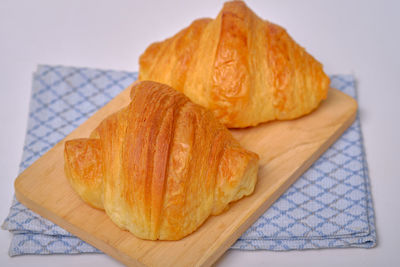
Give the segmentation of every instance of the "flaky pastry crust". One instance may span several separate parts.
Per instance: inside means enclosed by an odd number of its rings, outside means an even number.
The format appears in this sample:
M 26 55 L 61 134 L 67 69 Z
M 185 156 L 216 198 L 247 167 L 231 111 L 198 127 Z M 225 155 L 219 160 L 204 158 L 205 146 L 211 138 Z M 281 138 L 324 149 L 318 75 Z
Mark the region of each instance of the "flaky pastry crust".
M 139 58 L 140 69 L 139 74 L 139 80 L 151 80 L 167 84 L 188 96 L 192 101 L 213 111 L 214 115 L 225 125 L 232 128 L 254 126 L 260 123 L 273 120 L 284 120 L 293 119 L 309 113 L 317 107 L 321 101 L 326 98 L 329 85 L 329 77 L 324 73 L 322 65 L 293 40 L 283 28 L 260 18 L 241 1 L 226 2 L 216 19 L 203 19 L 195 20 L 191 25 L 165 41 L 152 43 Z
M 243 149 L 226 128 L 218 122 L 211 112 L 200 106 L 193 103 L 184 95 L 168 86 L 154 82 L 145 81 L 133 85 L 131 91 L 131 104 L 102 121 L 89 138 L 77 139 L 66 141 L 64 153 L 65 159 L 65 172 L 73 188 L 83 200 L 94 207 L 104 210 L 114 223 L 140 238 L 154 240 L 175 240 L 180 239 L 196 230 L 210 215 L 216 215 L 224 211 L 230 203 L 252 193 L 256 182 L 258 167 L 258 156 L 254 153 Z

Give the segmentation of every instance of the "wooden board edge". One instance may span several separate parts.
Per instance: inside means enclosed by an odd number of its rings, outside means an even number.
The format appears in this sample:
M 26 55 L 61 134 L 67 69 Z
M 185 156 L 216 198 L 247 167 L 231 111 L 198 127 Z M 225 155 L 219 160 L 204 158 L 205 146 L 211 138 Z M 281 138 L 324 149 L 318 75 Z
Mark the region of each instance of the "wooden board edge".
M 211 254 L 205 253 L 203 257 L 199 259 L 197 266 L 211 266 L 217 261 L 222 254 L 226 252 L 237 239 L 279 198 L 281 194 L 287 190 L 315 161 L 320 156 L 333 144 L 354 121 L 357 115 L 357 102 L 350 96 L 342 92 L 340 92 L 350 98 L 353 104 L 353 108 L 347 119 L 330 138 L 325 141 L 321 149 L 316 151 L 306 162 L 306 163 L 294 172 L 274 194 L 245 219 L 245 222 L 241 224 L 231 236 L 220 243 L 215 243 L 209 250 Z M 16 198 L 24 205 L 35 212 L 65 229 L 74 235 L 102 251 L 106 254 L 123 263 L 130 266 L 147 266 L 141 262 L 119 251 L 110 245 L 103 241 L 92 237 L 81 232 L 78 227 L 68 223 L 62 218 L 42 208 L 39 204 L 25 196 L 18 182 L 21 177 L 22 172 L 16 179 L 14 183 Z M 69 136 L 80 127 L 73 131 L 42 156 L 42 157 L 51 151 L 55 147 L 61 144 L 67 140 Z M 120 92 L 122 93 L 130 87 L 130 86 Z M 35 164 L 35 161 L 31 166 Z
M 350 127 L 357 117 L 357 113 L 358 105 L 355 99 L 348 95 L 338 90 L 338 91 L 347 96 L 353 105 L 352 109 L 346 121 L 332 134 L 330 138 L 325 141 L 320 150 L 318 150 L 307 160 L 305 164 L 295 171 L 284 183 L 279 190 L 275 191 L 272 196 L 256 209 L 234 233 L 230 236 L 231 238 L 224 240 L 221 245 L 214 245 L 217 247 L 211 255 L 207 257 L 201 258 L 199 266 L 205 267 L 208 266 L 212 266 L 237 240 L 264 212 L 286 191 L 305 171 L 309 169 L 314 162 L 332 145 L 337 141 L 342 134 Z
M 84 241 L 120 262 L 128 266 L 142 267 L 146 267 L 146 265 L 138 260 L 131 257 L 121 252 L 113 247 L 102 240 L 91 236 L 80 230 L 79 228 L 65 220 L 56 214 L 43 208 L 37 203 L 33 200 L 25 196 L 23 190 L 20 186 L 18 181 L 19 177 L 18 176 L 14 183 L 15 191 L 15 195 L 18 201 L 30 209 L 46 219 L 47 219 L 59 226 L 78 238 Z

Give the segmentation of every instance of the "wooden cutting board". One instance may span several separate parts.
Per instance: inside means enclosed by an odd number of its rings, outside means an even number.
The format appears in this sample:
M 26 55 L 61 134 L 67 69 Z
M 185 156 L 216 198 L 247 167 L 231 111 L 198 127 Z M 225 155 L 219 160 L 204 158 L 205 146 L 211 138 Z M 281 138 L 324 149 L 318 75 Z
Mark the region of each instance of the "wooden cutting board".
M 218 216 L 212 216 L 194 233 L 179 241 L 146 241 L 137 238 L 130 233 L 119 229 L 107 216 L 104 212 L 90 207 L 83 202 L 71 188 L 64 174 L 63 148 L 65 140 L 88 136 L 91 131 L 108 115 L 128 104 L 130 93 L 127 89 L 110 102 L 23 172 L 15 181 L 16 196 L 21 203 L 111 256 L 127 265 L 138 266 L 208 266 L 215 262 L 268 207 L 336 140 L 355 119 L 357 107 L 355 100 L 335 89 L 330 89 L 327 100 L 323 102 L 319 108 L 311 114 L 295 120 L 268 123 L 252 128 L 231 131 L 245 148 L 254 151 L 260 155 L 260 166 L 258 180 L 255 191 L 252 195 L 232 204 L 229 210 Z

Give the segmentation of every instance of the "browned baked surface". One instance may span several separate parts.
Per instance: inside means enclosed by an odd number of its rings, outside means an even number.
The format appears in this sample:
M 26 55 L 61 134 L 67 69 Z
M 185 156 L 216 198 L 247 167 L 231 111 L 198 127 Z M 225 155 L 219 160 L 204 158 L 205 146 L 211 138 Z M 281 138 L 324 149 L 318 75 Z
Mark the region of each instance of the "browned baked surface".
M 241 1 L 226 2 L 216 19 L 201 19 L 197 20 L 174 36 L 164 41 L 151 44 L 141 56 L 139 61 L 140 65 L 139 79 L 156 81 L 167 84 L 187 95 L 192 101 L 213 111 L 214 115 L 224 124 L 229 127 L 241 127 L 254 126 L 260 123 L 272 120 L 283 120 L 292 119 L 307 114 L 319 106 L 320 101 L 326 98 L 329 85 L 329 77 L 323 72 L 322 65 L 294 41 L 282 27 L 261 19 Z
M 219 214 L 227 208 L 229 203 L 253 192 L 258 172 L 258 156 L 254 153 L 243 149 L 226 128 L 218 122 L 210 111 L 193 103 L 181 93 L 165 85 L 154 82 L 139 82 L 131 88 L 131 104 L 102 121 L 88 139 L 77 139 L 66 141 L 64 150 L 66 174 L 74 189 L 84 201 L 95 207 L 103 209 L 118 226 L 127 229 L 140 238 L 148 239 L 177 240 L 196 230 L 210 215 Z

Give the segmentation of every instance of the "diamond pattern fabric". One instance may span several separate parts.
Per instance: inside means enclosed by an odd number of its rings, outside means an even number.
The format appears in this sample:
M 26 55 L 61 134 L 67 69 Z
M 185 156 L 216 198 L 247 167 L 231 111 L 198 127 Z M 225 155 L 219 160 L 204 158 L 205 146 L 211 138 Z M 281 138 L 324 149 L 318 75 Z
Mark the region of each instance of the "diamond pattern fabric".
M 368 248 L 376 246 L 376 237 L 374 217 L 367 165 L 363 144 L 359 116 L 352 126 L 286 191 L 239 239 L 231 249 L 252 250 L 283 250 L 350 247 L 361 247 Z M 40 65 L 34 75 L 27 132 L 20 170 L 21 172 L 130 84 L 137 79 L 137 73 L 72 67 Z M 29 254 L 61 254 L 100 253 L 100 251 L 25 207 L 14 198 L 9 215 L 1 227 L 13 233 L 9 252 L 10 256 Z M 356 98 L 356 94 L 354 78 L 349 75 L 332 75 L 330 85 Z

